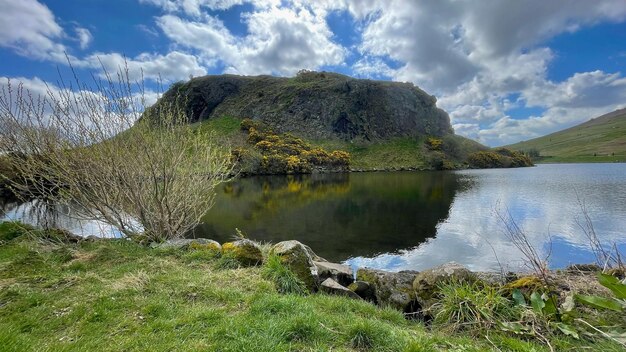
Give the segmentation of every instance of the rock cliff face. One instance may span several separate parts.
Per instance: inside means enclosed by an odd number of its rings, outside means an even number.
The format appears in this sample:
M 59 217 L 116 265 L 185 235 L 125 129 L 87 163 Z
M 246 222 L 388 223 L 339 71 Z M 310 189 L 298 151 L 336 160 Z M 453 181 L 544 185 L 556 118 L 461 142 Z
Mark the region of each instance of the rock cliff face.
M 425 135 L 441 136 L 453 132 L 447 113 L 436 107 L 436 99 L 412 84 L 358 79 L 334 73 L 302 72 L 292 78 L 261 76 L 253 77 L 229 75 L 205 76 L 192 79 L 188 82 L 175 84 L 163 96 L 163 101 L 170 101 L 178 94 L 182 97 L 187 111 L 195 122 L 223 116 L 258 119 L 280 132 L 291 132 L 314 139 L 338 138 L 346 141 L 355 140 L 376 141 L 390 138 Z

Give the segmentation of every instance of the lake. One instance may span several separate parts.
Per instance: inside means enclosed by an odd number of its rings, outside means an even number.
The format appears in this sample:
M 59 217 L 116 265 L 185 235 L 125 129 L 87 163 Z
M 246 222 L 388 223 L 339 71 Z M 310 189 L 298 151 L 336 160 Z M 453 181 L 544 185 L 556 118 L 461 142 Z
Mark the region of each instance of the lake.
M 395 172 L 305 175 L 293 176 L 263 176 L 240 179 L 220 187 L 214 206 L 204 218 L 204 222 L 195 232 L 194 236 L 212 238 L 222 242 L 232 239 L 238 229 L 251 239 L 270 242 L 294 239 L 307 243 L 319 255 L 329 260 L 395 271 L 404 270 L 420 270 L 450 261 L 456 261 L 474 270 L 517 270 L 523 267 L 524 262 L 520 253 L 504 235 L 504 224 L 498 214 L 511 216 L 542 255 L 548 256 L 549 266 L 556 268 L 575 263 L 593 262 L 594 258 L 587 245 L 588 241 L 579 224 L 584 224 L 583 204 L 599 238 L 607 244 L 616 243 L 623 252 L 626 248 L 626 164 L 545 164 L 530 168 L 450 171 L 446 172 Z M 57 221 L 71 230 L 87 234 L 102 231 L 102 224 L 83 224 L 58 216 Z M 7 218 L 28 217 L 29 205 L 6 205 L 0 216 Z

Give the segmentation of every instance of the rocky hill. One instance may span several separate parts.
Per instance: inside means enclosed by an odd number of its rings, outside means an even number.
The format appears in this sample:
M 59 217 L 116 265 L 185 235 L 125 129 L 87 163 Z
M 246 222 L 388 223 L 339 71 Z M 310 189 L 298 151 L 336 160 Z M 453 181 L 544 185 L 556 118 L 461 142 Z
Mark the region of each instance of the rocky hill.
M 175 84 L 164 96 L 167 101 L 180 93 L 186 101 L 188 112 L 194 121 L 202 121 L 217 117 L 228 116 L 260 120 L 279 132 L 288 132 L 314 139 L 329 139 L 377 141 L 393 138 L 427 135 L 442 136 L 453 132 L 447 112 L 436 107 L 436 99 L 412 84 L 358 79 L 334 73 L 305 71 L 292 78 L 265 76 L 252 77 L 229 75 L 206 76 L 191 79 L 188 83 Z
M 436 106 L 436 98 L 410 83 L 357 79 L 336 73 L 302 71 L 294 77 L 215 75 L 193 78 L 189 82 L 174 83 L 155 105 L 177 102 L 185 109 L 192 122 L 202 128 L 213 130 L 230 141 L 236 159 L 240 162 L 245 173 L 296 173 L 317 171 L 432 169 L 451 169 L 467 167 L 470 154 L 489 149 L 477 142 L 455 135 L 448 114 Z M 504 165 L 516 165 L 505 161 Z

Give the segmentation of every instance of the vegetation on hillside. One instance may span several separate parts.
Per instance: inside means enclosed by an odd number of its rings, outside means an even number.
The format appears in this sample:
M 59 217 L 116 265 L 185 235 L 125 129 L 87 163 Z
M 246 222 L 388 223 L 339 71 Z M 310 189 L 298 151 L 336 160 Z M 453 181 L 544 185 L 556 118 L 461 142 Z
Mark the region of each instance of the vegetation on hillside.
M 507 146 L 507 148 L 524 152 L 528 154 L 537 162 L 626 162 L 626 108 L 590 120 L 577 126 L 541 137 Z
M 488 151 L 482 151 L 470 154 L 467 161 L 471 168 L 500 168 L 523 167 L 533 166 L 533 164 L 530 158 L 525 154 L 521 152 L 515 151 L 505 148 L 498 148 Z
M 243 119 L 240 124 L 241 128 L 247 135 L 247 144 L 253 148 L 238 148 L 232 151 L 234 160 L 239 164 L 243 172 L 258 174 L 297 174 L 310 173 L 314 170 L 333 171 L 349 171 L 350 155 L 343 151 L 335 151 L 329 152 L 322 148 L 314 148 L 302 139 L 287 133 L 278 134 L 261 122 L 248 119 Z
M 103 351 L 171 351 L 293 351 L 483 351 L 487 350 L 518 351 L 585 350 L 621 351 L 623 347 L 617 342 L 595 333 L 582 333 L 576 338 L 557 329 L 544 330 L 540 327 L 545 318 L 528 305 L 517 305 L 515 296 L 502 296 L 499 290 L 455 283 L 441 287 L 442 299 L 432 328 L 417 320 L 406 320 L 402 313 L 389 308 L 381 308 L 364 301 L 322 294 L 306 295 L 278 260 L 269 260 L 261 267 L 241 267 L 221 257 L 214 250 L 200 246 L 187 249 L 154 249 L 126 240 L 101 240 L 73 243 L 15 223 L 2 223 L 0 227 L 0 343 L 3 351 L 57 350 L 72 351 L 96 350 Z M 522 319 L 519 324 L 502 324 L 512 319 Z M 521 325 L 535 330 L 517 329 Z

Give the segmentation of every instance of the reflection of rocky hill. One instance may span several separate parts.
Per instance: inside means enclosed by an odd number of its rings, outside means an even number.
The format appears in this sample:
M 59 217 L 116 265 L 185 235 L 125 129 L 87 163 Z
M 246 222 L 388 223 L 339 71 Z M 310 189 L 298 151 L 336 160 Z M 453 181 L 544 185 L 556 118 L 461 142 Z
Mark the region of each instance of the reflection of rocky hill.
M 351 255 L 370 256 L 379 253 L 414 247 L 435 234 L 437 224 L 447 218 L 449 209 L 459 185 L 457 175 L 450 173 L 369 173 L 365 174 L 339 174 L 292 177 L 258 177 L 239 180 L 220 194 L 215 206 L 205 218 L 206 223 L 200 230 L 204 236 L 224 240 L 233 235 L 235 226 L 254 239 L 274 242 L 290 239 L 297 239 L 310 245 L 329 260 L 342 260 Z

